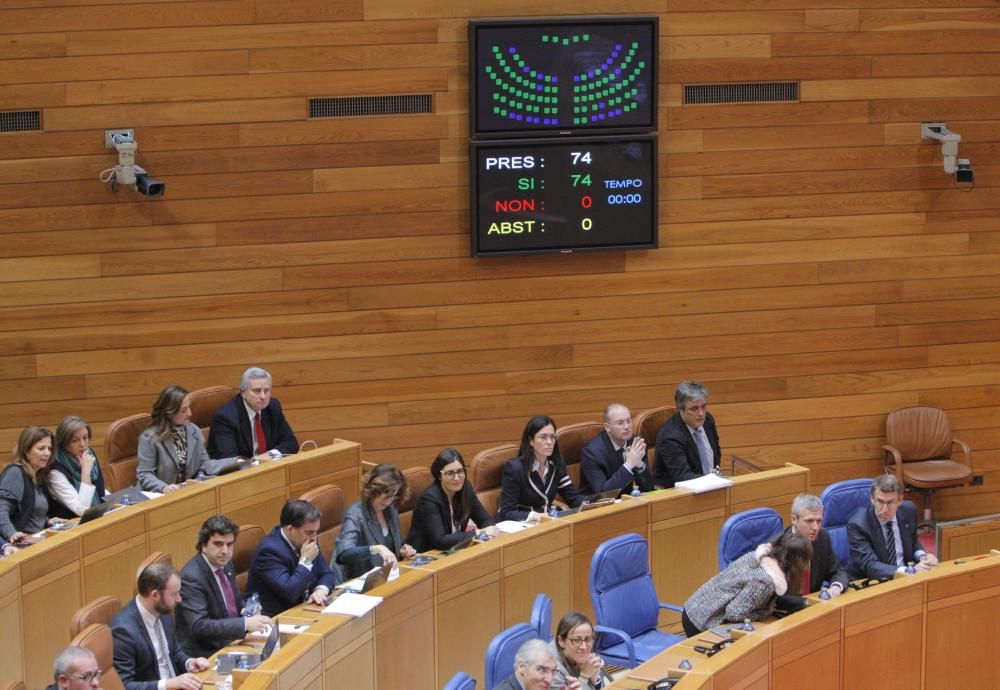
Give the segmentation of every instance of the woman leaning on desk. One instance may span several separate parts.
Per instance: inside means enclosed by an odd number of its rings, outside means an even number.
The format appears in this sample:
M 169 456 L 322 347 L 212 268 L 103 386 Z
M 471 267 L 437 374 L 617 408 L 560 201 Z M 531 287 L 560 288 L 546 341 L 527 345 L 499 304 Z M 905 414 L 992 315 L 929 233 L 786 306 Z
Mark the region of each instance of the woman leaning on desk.
M 399 469 L 390 464 L 379 464 L 363 477 L 360 498 L 350 505 L 346 512 L 336 543 L 334 560 L 342 568 L 347 578 L 354 578 L 377 566 L 388 564 L 395 567 L 400 558 L 406 559 L 415 555 L 416 550 L 402 539 L 397 505 L 405 496 L 408 489 L 404 477 Z
M 705 583 L 686 601 L 682 615 L 682 623 L 686 634 L 690 637 L 721 623 L 759 620 L 769 617 L 774 610 L 776 598 L 785 594 L 790 585 L 798 585 L 812 557 L 812 544 L 805 536 L 785 531 L 770 543 L 762 544 L 735 560 L 724 570 Z
M 498 520 L 521 520 L 538 521 L 549 508 L 557 494 L 572 508 L 578 507 L 584 500 L 570 479 L 556 442 L 556 426 L 554 421 L 546 416 L 536 416 L 530 419 L 523 432 L 518 457 L 508 460 L 503 470 L 500 507 L 498 513 Z
M 0 537 L 14 545 L 53 522 L 59 522 L 58 518 L 48 519 L 49 503 L 45 492 L 54 442 L 54 437 L 51 431 L 34 425 L 24 429 L 19 436 L 14 460 L 0 474 Z
M 56 456 L 49 475 L 49 516 L 63 518 L 73 518 L 81 515 L 90 507 L 100 504 L 105 492 L 105 483 L 96 455 L 90 445 L 93 430 L 86 421 L 76 416 L 67 416 L 58 424 L 55 434 Z
M 461 455 L 450 447 L 440 452 L 431 465 L 430 469 L 435 481 L 421 494 L 414 509 L 411 528 L 407 541 L 418 551 L 433 549 L 444 550 L 484 533 L 494 538 L 498 533 L 491 516 L 482 505 L 466 476 L 466 466 Z M 466 531 L 471 520 L 476 529 Z
M 138 441 L 137 483 L 142 490 L 167 493 L 177 490 L 183 482 L 194 477 L 200 469 L 209 475 L 217 474 L 220 461 L 209 459 L 201 429 L 189 421 L 191 417 L 190 397 L 187 390 L 177 385 L 169 385 L 161 391 L 151 410 L 152 423 L 141 435 Z

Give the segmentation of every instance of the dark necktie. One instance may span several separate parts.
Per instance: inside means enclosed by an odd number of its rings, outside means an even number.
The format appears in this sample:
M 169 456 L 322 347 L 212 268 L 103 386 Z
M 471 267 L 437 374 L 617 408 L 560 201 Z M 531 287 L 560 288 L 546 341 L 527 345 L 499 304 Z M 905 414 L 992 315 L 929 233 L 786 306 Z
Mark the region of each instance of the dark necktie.
M 894 534 L 893 529 L 893 521 L 890 520 L 885 524 L 886 544 L 890 561 L 894 564 L 897 564 L 897 558 Z
M 222 568 L 217 568 L 215 572 L 217 578 L 223 595 L 228 613 L 230 617 L 237 617 L 238 613 L 236 605 L 235 598 L 231 585 Z
M 260 412 L 257 412 L 254 418 L 254 428 L 257 445 L 257 453 L 260 454 L 268 451 L 267 443 L 261 423 L 261 416 Z

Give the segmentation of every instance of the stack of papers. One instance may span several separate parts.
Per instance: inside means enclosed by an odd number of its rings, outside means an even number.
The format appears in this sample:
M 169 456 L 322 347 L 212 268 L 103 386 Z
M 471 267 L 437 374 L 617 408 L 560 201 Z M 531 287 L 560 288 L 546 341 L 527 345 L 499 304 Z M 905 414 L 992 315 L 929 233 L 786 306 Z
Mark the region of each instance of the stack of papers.
M 502 533 L 507 534 L 513 534 L 532 527 L 535 523 L 523 521 L 517 521 L 505 520 L 496 524 L 497 529 Z
M 383 601 L 382 597 L 346 592 L 339 596 L 321 612 L 324 614 L 337 614 L 355 617 L 363 615 Z
M 713 474 L 707 474 L 698 478 L 675 483 L 675 488 L 685 490 L 697 494 L 725 488 L 732 486 L 733 482 L 729 479 L 717 475 Z

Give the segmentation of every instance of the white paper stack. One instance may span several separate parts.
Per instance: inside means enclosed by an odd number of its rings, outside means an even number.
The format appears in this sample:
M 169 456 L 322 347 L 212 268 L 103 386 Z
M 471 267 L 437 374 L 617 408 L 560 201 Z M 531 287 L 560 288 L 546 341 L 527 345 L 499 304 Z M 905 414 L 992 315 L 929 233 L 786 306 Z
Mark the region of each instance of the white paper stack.
M 698 494 L 726 488 L 732 486 L 733 482 L 729 479 L 711 473 L 694 479 L 678 482 L 674 485 L 676 488 Z
M 497 529 L 502 533 L 507 534 L 513 534 L 529 528 L 535 523 L 517 521 L 505 520 L 496 524 Z
M 327 614 L 336 614 L 345 615 L 356 617 L 363 615 L 383 601 L 382 597 L 346 592 L 336 598 L 333 602 L 323 609 L 322 613 Z

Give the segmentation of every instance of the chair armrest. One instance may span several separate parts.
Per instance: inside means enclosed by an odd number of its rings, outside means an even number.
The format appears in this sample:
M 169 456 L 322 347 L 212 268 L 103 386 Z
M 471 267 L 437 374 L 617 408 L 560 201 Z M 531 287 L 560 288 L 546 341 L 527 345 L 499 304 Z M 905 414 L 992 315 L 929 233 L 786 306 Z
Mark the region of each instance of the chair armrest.
M 901 483 L 905 483 L 903 479 L 902 466 L 903 464 L 901 454 L 899 450 L 889 445 L 882 445 L 881 448 L 885 452 L 884 463 L 885 469 L 887 473 L 891 472 L 895 474 Z M 893 461 L 891 468 L 889 461 L 891 455 Z
M 967 443 L 957 438 L 952 438 L 952 444 L 960 447 L 963 452 L 965 464 L 972 470 L 971 449 Z
M 673 604 L 663 602 L 659 602 L 658 605 L 660 609 L 670 610 L 678 613 L 682 613 L 684 608 Z
M 596 625 L 594 628 L 595 633 L 606 633 L 615 636 L 625 643 L 629 657 L 629 668 L 634 668 L 637 664 L 635 656 L 634 644 L 631 637 L 622 630 L 608 626 Z

